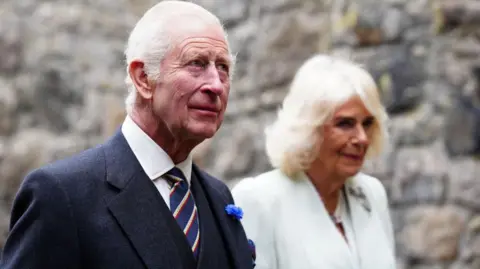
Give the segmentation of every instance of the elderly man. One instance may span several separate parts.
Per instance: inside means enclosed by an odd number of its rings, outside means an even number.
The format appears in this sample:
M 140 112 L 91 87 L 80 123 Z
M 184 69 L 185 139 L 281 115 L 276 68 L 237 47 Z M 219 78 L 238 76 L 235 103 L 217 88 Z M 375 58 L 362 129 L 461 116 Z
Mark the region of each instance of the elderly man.
M 227 104 L 233 61 L 223 28 L 215 16 L 195 4 L 177 1 L 164 1 L 149 9 L 135 26 L 129 38 L 126 51 L 128 96 L 126 101 L 128 114 L 120 130 L 106 143 L 65 160 L 59 161 L 31 172 L 24 181 L 14 202 L 10 231 L 0 264 L 1 269 L 54 269 L 83 268 L 94 269 L 145 268 L 156 269 L 195 268 L 214 269 L 236 268 L 241 269 L 252 268 L 252 256 L 246 236 L 237 215 L 231 213 L 233 199 L 227 187 L 192 164 L 191 150 L 205 139 L 213 136 L 221 125 Z

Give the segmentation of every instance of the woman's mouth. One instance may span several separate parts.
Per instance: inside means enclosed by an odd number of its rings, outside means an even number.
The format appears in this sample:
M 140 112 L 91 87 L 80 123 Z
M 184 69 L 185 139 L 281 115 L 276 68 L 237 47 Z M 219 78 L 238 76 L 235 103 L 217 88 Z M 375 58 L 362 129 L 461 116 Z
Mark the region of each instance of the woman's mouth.
M 362 161 L 364 157 L 364 155 L 360 154 L 349 154 L 343 153 L 342 155 L 347 158 L 355 161 Z

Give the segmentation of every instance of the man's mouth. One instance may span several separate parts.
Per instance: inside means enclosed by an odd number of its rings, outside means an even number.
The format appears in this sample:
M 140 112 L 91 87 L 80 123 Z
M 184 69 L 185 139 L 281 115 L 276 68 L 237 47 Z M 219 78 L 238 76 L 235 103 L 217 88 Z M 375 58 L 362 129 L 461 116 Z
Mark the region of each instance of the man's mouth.
M 202 116 L 215 117 L 217 116 L 220 111 L 217 107 L 213 106 L 190 106 L 189 109 L 193 110 L 202 115 Z
M 213 105 L 192 105 L 188 107 L 191 109 L 202 110 L 214 112 L 219 112 L 219 110 L 217 106 L 212 104 Z

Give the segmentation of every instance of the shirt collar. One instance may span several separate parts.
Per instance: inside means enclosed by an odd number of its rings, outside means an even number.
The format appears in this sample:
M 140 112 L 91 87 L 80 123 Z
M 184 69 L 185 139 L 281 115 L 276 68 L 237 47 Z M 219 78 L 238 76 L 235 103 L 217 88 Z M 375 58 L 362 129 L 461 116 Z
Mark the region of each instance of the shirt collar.
M 155 142 L 132 120 L 130 116 L 127 115 L 122 125 L 121 130 L 126 140 L 140 164 L 147 175 L 151 180 L 155 180 L 162 176 L 175 166 L 175 164 L 167 153 Z M 184 174 L 188 182 L 190 184 L 192 168 L 192 157 L 190 153 L 185 160 L 177 164 L 176 167 L 180 169 Z

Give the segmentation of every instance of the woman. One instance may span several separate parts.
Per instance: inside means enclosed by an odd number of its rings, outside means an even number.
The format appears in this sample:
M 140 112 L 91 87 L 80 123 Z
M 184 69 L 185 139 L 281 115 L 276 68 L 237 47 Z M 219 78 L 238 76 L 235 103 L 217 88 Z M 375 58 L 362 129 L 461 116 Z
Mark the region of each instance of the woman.
M 381 103 L 375 82 L 367 72 L 353 63 L 320 54 L 310 59 L 298 70 L 275 123 L 266 130 L 266 150 L 274 170 L 242 181 L 232 190 L 236 204 L 244 210 L 243 224 L 247 234 L 255 243 L 257 252 L 256 269 L 386 269 L 395 268 L 394 241 L 386 194 L 385 190 L 379 180 L 360 172 L 365 159 L 380 154 L 387 138 L 386 123 L 387 115 Z

